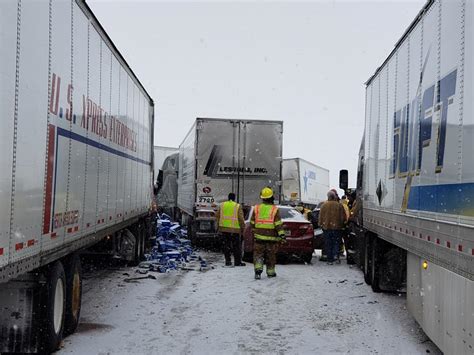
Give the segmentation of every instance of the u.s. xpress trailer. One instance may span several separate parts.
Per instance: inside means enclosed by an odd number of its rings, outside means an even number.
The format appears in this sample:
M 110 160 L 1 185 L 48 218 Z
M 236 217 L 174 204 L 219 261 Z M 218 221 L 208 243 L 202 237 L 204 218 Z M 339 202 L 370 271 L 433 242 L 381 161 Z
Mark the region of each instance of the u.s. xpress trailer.
M 358 196 L 363 205 L 362 229 L 360 234 L 362 263 L 366 278 L 375 291 L 398 288 L 406 282 L 408 308 L 431 339 L 447 354 L 472 354 L 474 350 L 474 148 L 474 94 L 473 90 L 474 72 L 474 2 L 462 0 L 442 1 L 428 1 L 387 59 L 367 83 L 365 133 L 359 161 Z
M 234 191 L 238 202 L 245 206 L 249 206 L 258 202 L 261 189 L 267 186 L 274 190 L 276 202 L 280 199 L 283 122 L 277 121 L 226 119 L 197 118 L 191 129 L 179 147 L 178 206 L 182 214 L 183 222 L 191 227 L 191 234 L 197 239 L 214 237 L 216 229 L 215 212 L 221 202 L 226 201 L 229 193 Z
M 1 1 L 0 9 L 0 202 L 0 352 L 49 352 L 57 348 L 63 335 L 74 331 L 79 320 L 81 297 L 81 266 L 76 252 L 104 239 L 114 246 L 114 252 L 135 259 L 143 252 L 146 223 L 152 199 L 153 164 L 153 101 L 83 0 L 63 1 Z
M 282 166 L 282 203 L 291 204 L 303 204 L 314 207 L 321 202 L 326 200 L 326 195 L 329 189 L 329 170 L 323 168 L 301 158 L 296 158 L 292 159 L 283 159 Z

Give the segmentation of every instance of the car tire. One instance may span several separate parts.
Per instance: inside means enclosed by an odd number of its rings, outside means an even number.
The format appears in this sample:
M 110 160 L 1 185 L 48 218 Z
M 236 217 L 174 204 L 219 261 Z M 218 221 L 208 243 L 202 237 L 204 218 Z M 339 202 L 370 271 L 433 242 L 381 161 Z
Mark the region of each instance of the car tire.
M 242 258 L 243 261 L 249 262 L 253 262 L 253 253 L 249 252 L 244 252 Z
M 305 263 L 309 264 L 313 264 L 311 262 L 313 257 L 313 253 L 307 253 L 302 255 L 302 259 Z

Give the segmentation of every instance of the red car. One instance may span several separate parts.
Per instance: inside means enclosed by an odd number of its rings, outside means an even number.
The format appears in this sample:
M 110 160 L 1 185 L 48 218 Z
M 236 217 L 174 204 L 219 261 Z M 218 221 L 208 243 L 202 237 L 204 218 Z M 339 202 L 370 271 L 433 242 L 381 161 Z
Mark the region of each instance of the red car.
M 303 215 L 294 208 L 289 206 L 278 206 L 282 220 L 285 232 L 287 243 L 281 245 L 278 254 L 290 255 L 295 254 L 302 258 L 305 262 L 310 263 L 311 261 L 314 249 L 313 244 L 314 232 L 312 223 L 305 219 Z M 253 232 L 250 223 L 250 218 L 253 211 L 253 206 L 247 217 L 245 226 L 243 246 L 244 259 L 248 261 L 252 259 L 254 239 Z

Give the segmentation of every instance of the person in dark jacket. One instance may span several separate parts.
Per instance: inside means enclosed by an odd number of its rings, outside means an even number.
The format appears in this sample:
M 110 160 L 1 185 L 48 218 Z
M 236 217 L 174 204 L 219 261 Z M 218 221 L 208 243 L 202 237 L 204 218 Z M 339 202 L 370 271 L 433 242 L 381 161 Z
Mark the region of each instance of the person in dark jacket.
M 344 223 L 346 218 L 345 212 L 343 207 L 336 199 L 336 195 L 333 191 L 329 191 L 327 195 L 328 199 L 321 208 L 319 216 L 319 226 L 323 229 L 326 246 L 327 260 L 329 265 L 332 265 L 335 260 L 339 261 L 338 255 L 339 251 L 339 243 L 340 235 L 344 227 Z

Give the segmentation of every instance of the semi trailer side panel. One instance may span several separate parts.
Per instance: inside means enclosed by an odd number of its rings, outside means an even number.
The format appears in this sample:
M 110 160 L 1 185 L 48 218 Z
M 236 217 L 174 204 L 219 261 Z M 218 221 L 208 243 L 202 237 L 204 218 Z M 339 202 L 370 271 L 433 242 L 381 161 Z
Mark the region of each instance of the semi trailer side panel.
M 6 281 L 97 240 L 109 232 L 134 221 L 147 213 L 151 203 L 153 166 L 152 153 L 153 102 L 83 0 L 54 2 L 6 2 L 1 4 L 0 21 L 0 51 L 2 59 L 0 97 L 1 154 L 0 196 L 4 202 L 0 208 L 0 282 Z
M 363 171 L 364 227 L 378 236 L 408 252 L 408 301 L 410 309 L 427 333 L 442 350 L 448 353 L 472 353 L 472 339 L 467 334 L 473 330 L 474 317 L 465 303 L 474 296 L 474 208 L 474 166 L 472 157 L 474 133 L 473 102 L 473 29 L 474 13 L 472 1 L 429 1 L 384 63 L 367 83 Z M 421 267 L 424 261 L 428 261 L 428 269 Z

